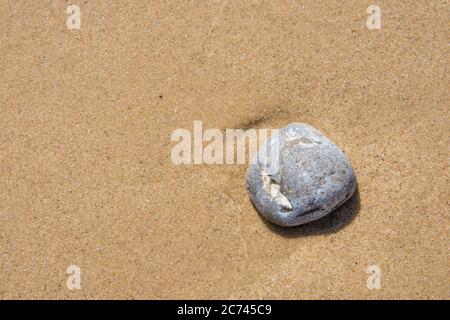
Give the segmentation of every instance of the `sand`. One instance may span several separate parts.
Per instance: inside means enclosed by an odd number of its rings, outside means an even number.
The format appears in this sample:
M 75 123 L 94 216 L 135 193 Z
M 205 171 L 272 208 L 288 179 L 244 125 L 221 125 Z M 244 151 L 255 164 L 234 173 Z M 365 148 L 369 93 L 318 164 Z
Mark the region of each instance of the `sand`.
M 72 1 L 81 7 L 81 30 L 67 30 L 67 1 L 0 1 L 0 113 L 0 298 L 62 299 L 231 298 L 318 299 L 449 299 L 449 209 L 448 142 L 449 124 L 448 29 L 448 1 L 377 1 L 382 11 L 382 29 L 370 31 L 366 26 L 368 1 L 360 1 Z M 278 128 L 292 122 L 305 122 L 317 127 L 349 155 L 358 179 L 358 194 L 334 214 L 311 224 L 292 229 L 277 228 L 260 217 L 250 203 L 245 186 L 246 165 L 174 165 L 170 159 L 172 131 L 178 128 L 192 129 L 194 120 L 202 120 L 205 128 Z M 81 290 L 68 290 L 66 268 L 76 264 L 81 270 Z M 367 267 L 376 264 L 381 271 L 381 289 L 367 288 Z

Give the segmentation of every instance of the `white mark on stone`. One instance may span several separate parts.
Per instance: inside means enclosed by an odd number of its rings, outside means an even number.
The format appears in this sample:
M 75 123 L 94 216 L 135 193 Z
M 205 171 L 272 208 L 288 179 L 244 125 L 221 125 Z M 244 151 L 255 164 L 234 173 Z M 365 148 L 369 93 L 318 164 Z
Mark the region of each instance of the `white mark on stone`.
M 294 130 L 289 130 L 286 134 L 286 141 L 288 142 L 293 141 L 298 139 L 298 136 Z
M 271 197 L 274 202 L 282 207 L 286 209 L 291 210 L 293 209 L 292 205 L 289 200 L 280 190 L 280 185 L 275 181 L 268 175 L 264 172 L 262 175 L 263 188 Z
M 290 130 L 286 132 L 285 141 L 288 142 L 294 142 L 298 145 L 304 148 L 315 147 L 318 145 L 322 144 L 322 143 L 315 132 L 312 132 L 308 134 L 300 133 L 295 130 L 295 128 L 291 128 Z

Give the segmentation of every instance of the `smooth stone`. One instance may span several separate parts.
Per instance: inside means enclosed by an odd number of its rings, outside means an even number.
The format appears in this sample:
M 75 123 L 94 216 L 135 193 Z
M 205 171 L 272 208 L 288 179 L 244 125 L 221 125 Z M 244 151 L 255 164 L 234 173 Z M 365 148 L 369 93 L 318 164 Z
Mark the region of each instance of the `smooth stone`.
M 315 128 L 306 124 L 298 123 L 293 123 L 279 130 L 279 134 L 270 138 L 259 150 L 247 173 L 247 187 L 251 200 L 261 215 L 277 225 L 284 226 L 298 226 L 321 218 L 338 208 L 353 195 L 356 189 L 356 178 L 351 164 L 344 152 Z M 267 157 L 271 149 L 280 156 L 271 158 Z

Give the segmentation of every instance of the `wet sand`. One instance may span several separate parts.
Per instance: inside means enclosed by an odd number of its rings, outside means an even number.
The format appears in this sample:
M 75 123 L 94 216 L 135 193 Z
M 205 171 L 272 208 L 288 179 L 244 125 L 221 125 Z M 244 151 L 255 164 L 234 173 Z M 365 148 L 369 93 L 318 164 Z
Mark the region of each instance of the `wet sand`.
M 382 11 L 382 29 L 366 29 L 367 1 L 135 1 L 77 1 L 81 9 L 81 30 L 66 30 L 66 2 L 1 1 L 0 6 L 0 113 L 0 298 L 98 298 L 224 298 L 349 299 L 400 298 L 448 299 L 449 190 L 448 161 L 449 106 L 448 47 L 448 3 L 435 1 L 377 1 Z M 278 128 L 292 122 L 305 122 L 317 127 L 349 155 L 358 179 L 358 193 L 334 214 L 310 224 L 290 229 L 276 227 L 260 217 L 248 199 L 245 186 L 246 165 L 174 165 L 170 159 L 172 131 L 180 127 L 192 130 L 194 120 L 202 120 L 204 128 Z M 81 290 L 66 289 L 66 269 L 71 264 L 81 268 Z M 371 264 L 381 267 L 381 289 L 367 289 L 368 268 Z

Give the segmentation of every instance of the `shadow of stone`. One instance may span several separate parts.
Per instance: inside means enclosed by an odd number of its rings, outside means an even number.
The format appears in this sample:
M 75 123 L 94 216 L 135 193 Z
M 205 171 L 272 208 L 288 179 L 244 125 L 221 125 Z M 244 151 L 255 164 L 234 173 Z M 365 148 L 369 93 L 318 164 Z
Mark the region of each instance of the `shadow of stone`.
M 342 205 L 334 211 L 322 218 L 306 224 L 295 227 L 284 227 L 273 224 L 258 213 L 265 225 L 273 232 L 281 236 L 289 238 L 303 237 L 307 236 L 316 235 L 332 234 L 342 229 L 353 221 L 354 218 L 359 214 L 360 204 L 359 190 L 357 188 L 353 196 Z M 258 212 L 256 208 L 254 209 Z

